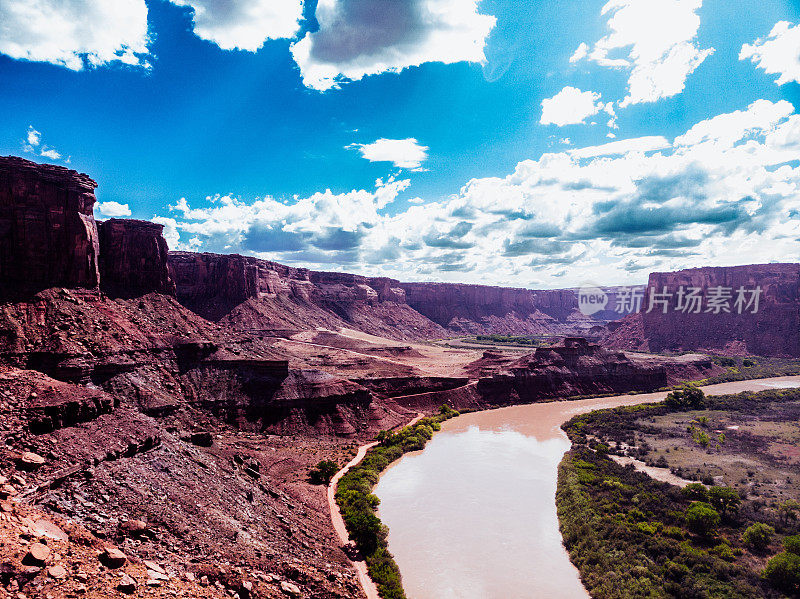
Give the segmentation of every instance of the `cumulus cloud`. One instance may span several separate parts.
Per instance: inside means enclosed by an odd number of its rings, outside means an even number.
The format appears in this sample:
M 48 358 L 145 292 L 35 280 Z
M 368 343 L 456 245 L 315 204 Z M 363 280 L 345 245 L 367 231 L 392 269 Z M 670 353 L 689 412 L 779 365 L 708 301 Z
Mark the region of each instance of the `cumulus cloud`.
M 292 54 L 300 69 L 304 84 L 312 89 L 325 90 L 338 87 L 344 80 L 359 80 L 368 75 L 399 71 L 428 62 L 441 62 L 447 64 L 462 62 L 485 63 L 484 50 L 486 39 L 496 23 L 495 17 L 478 13 L 478 0 L 323 0 L 319 0 L 315 11 L 320 30 L 308 33 L 291 47 Z
M 200 38 L 214 43 L 224 50 L 238 49 L 256 52 L 268 39 L 291 38 L 297 33 L 303 12 L 303 0 L 168 0 L 176 5 L 191 8 L 194 32 Z
M 787 21 L 781 21 L 775 25 L 766 39 L 758 39 L 752 44 L 744 44 L 739 55 L 740 60 L 749 59 L 768 74 L 779 74 L 776 82 L 779 86 L 793 81 L 800 84 L 800 25 L 794 25 Z
M 110 218 L 127 217 L 131 216 L 132 213 L 128 204 L 123 204 L 113 201 L 99 202 L 96 207 L 98 213 L 104 217 Z
M 630 72 L 628 82 L 628 95 L 620 102 L 621 106 L 651 102 L 676 95 L 683 91 L 687 77 L 712 53 L 713 49 L 700 49 L 695 40 L 700 24 L 700 19 L 697 13 L 702 4 L 702 0 L 610 0 L 603 8 L 601 14 L 608 17 L 607 24 L 610 32 L 591 47 L 582 43 L 569 61 L 576 62 L 585 58 L 605 67 L 626 69 Z
M 358 149 L 364 159 L 374 162 L 391 162 L 395 167 L 416 170 L 420 169 L 422 164 L 427 158 L 428 147 L 420 145 L 415 138 L 399 139 L 389 139 L 381 138 L 369 144 L 350 144 L 346 149 Z
M 621 140 L 597 146 L 592 146 L 568 151 L 571 156 L 579 158 L 590 158 L 609 155 L 620 155 L 634 153 L 642 153 L 665 149 L 671 147 L 670 142 L 665 138 L 661 136 L 647 136 L 644 137 Z
M 25 0 L 0 0 L 0 52 L 16 59 L 53 63 L 74 70 L 81 70 L 87 65 L 95 67 L 115 62 L 138 66 L 147 66 L 148 43 L 147 8 L 144 0 Z
M 604 107 L 603 103 L 599 101 L 602 95 L 591 91 L 584 92 L 577 88 L 566 86 L 555 96 L 542 101 L 542 114 L 540 124 L 554 124 L 560 126 L 583 123 L 587 118 L 600 112 Z
M 407 180 L 379 181 L 374 189 L 335 194 L 327 191 L 284 204 L 269 197 L 249 202 L 226 196 L 213 196 L 198 208 L 181 199 L 162 220 L 180 245 L 213 251 L 237 251 L 316 268 L 336 267 L 411 280 L 453 280 L 524 286 L 567 286 L 595 280 L 610 283 L 642 283 L 648 271 L 717 264 L 723 265 L 795 259 L 800 217 L 800 118 L 786 102 L 757 101 L 744 109 L 700 122 L 672 142 L 662 137 L 636 138 L 588 148 L 547 153 L 537 159 L 520 162 L 508 176 L 472 179 L 457 193 L 443 200 L 386 209 L 410 185 Z
M 63 157 L 57 150 L 42 143 L 42 133 L 30 125 L 22 142 L 22 148 L 25 153 L 34 154 L 53 160 L 59 160 Z M 65 161 L 69 162 L 69 158 Z

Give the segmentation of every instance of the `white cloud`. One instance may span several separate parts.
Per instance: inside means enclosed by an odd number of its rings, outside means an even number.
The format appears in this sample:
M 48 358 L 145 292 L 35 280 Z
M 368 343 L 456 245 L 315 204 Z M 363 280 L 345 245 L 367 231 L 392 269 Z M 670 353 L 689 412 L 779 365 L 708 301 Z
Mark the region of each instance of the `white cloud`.
M 306 33 L 305 37 L 291 46 L 292 55 L 299 67 L 305 86 L 322 91 L 338 87 L 343 80 L 359 80 L 366 76 L 389 72 L 396 72 L 428 62 L 441 62 L 447 64 L 462 62 L 485 63 L 484 50 L 486 39 L 496 23 L 495 17 L 478 13 L 478 0 L 372 0 L 368 3 L 358 0 L 319 0 L 316 10 L 319 31 Z
M 148 51 L 147 7 L 144 0 L 0 0 L 0 52 L 16 59 L 47 62 L 80 71 L 87 64 L 95 67 L 114 62 L 147 67 L 146 57 Z
M 749 59 L 768 74 L 779 74 L 776 82 L 779 86 L 793 81 L 800 84 L 800 25 L 794 25 L 787 21 L 781 21 L 775 25 L 766 39 L 758 39 L 752 44 L 744 44 L 739 55 L 740 60 Z
M 275 260 L 322 269 L 333 268 L 412 280 L 448 280 L 534 287 L 579 285 L 588 280 L 606 283 L 644 283 L 648 272 L 696 266 L 796 260 L 800 204 L 800 115 L 790 113 L 785 103 L 756 102 L 746 109 L 698 123 L 672 144 L 663 137 L 636 138 L 594 147 L 548 153 L 519 163 L 509 176 L 473 179 L 448 199 L 420 204 L 416 197 L 401 209 L 385 210 L 410 183 L 406 180 L 379 181 L 374 189 L 335 194 L 329 191 L 295 199 L 288 205 L 269 197 L 250 202 L 225 196 L 212 196 L 199 208 L 182 199 L 172 206 L 170 216 L 161 219 L 177 243 L 210 251 L 244 252 Z
M 191 8 L 195 34 L 202 39 L 213 42 L 221 48 L 227 50 L 237 49 L 251 51 L 257 51 L 268 39 L 291 38 L 297 33 L 303 12 L 303 0 L 168 0 L 176 5 Z
M 53 160 L 58 160 L 62 157 L 60 153 L 54 149 L 50 148 L 46 149 L 42 149 L 39 154 L 44 157 L 49 158 Z
M 24 152 L 37 155 L 54 160 L 60 160 L 63 156 L 57 150 L 42 143 L 42 133 L 34 128 L 33 126 L 29 126 L 25 137 L 22 141 L 22 147 Z M 69 162 L 68 158 L 65 162 Z
M 29 126 L 26 138 L 27 144 L 30 146 L 38 146 L 41 140 L 41 133 L 33 128 L 32 126 Z
M 539 123 L 546 125 L 551 123 L 560 126 L 583 123 L 587 118 L 600 112 L 605 106 L 600 102 L 601 94 L 590 91 L 584 92 L 577 88 L 567 86 L 553 97 L 542 101 L 542 115 Z
M 643 153 L 671 148 L 672 144 L 665 138 L 661 136 L 649 136 L 645 137 L 621 140 L 601 145 L 582 148 L 569 151 L 570 155 L 579 158 L 588 158 L 609 155 L 620 155 L 632 153 Z
M 127 203 L 123 204 L 113 201 L 99 202 L 96 207 L 97 210 L 102 216 L 110 218 L 125 217 L 131 216 L 132 213 Z
M 571 63 L 579 62 L 581 60 L 587 57 L 589 50 L 589 46 L 585 42 L 581 42 L 578 47 L 568 61 Z
M 700 49 L 694 41 L 701 23 L 696 11 L 702 6 L 702 0 L 611 0 L 602 8 L 602 15 L 607 15 L 610 33 L 596 42 L 592 48 L 580 46 L 571 59 L 572 63 L 586 57 L 602 66 L 629 69 L 628 95 L 620 102 L 621 106 L 650 102 L 676 95 L 683 91 L 687 77 L 712 53 L 713 49 Z
M 363 157 L 371 162 L 392 162 L 396 168 L 420 169 L 422 164 L 427 158 L 428 147 L 420 145 L 415 138 L 400 139 L 398 140 L 381 138 L 370 144 L 352 144 L 346 147 L 350 149 L 358 149 Z
M 687 133 L 675 139 L 675 144 L 689 146 L 710 141 L 728 146 L 744 138 L 750 134 L 761 135 L 771 130 L 790 116 L 794 111 L 792 104 L 784 100 L 775 103 L 765 100 L 756 100 L 747 109 L 720 115 L 701 122 L 692 127 Z

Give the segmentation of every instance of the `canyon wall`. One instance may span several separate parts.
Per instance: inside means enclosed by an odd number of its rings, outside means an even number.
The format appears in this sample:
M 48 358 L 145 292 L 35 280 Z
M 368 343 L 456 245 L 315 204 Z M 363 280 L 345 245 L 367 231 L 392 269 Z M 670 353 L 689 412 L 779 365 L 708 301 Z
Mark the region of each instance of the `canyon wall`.
M 99 282 L 98 259 L 98 235 L 93 213 L 96 183 L 87 176 L 59 166 L 37 164 L 17 157 L 0 157 L 0 291 L 5 295 L 21 292 L 36 291 L 50 287 L 78 287 L 95 288 Z
M 151 292 L 163 293 L 169 295 L 175 295 L 175 285 L 171 279 L 167 263 L 168 249 L 166 241 L 163 237 L 163 225 L 146 221 L 127 219 L 111 219 L 98 224 L 99 236 L 99 266 L 102 290 L 112 295 L 139 295 Z
M 742 354 L 746 353 L 767 356 L 800 356 L 800 264 L 766 264 L 745 266 L 697 268 L 668 273 L 652 273 L 649 278 L 648 288 L 643 305 L 641 333 L 651 351 L 710 349 Z M 704 300 L 698 313 L 692 308 L 684 312 L 678 308 L 678 292 L 682 286 L 685 292 L 690 288 L 699 288 Z M 663 313 L 663 304 L 656 303 L 653 310 L 648 312 L 651 293 L 663 293 L 665 287 L 671 297 L 661 296 L 668 302 L 667 313 Z M 708 300 L 716 293 L 723 293 L 719 311 Z M 760 289 L 757 308 L 754 302 L 749 306 L 754 289 Z M 744 302 L 738 306 L 737 302 L 739 288 L 744 290 Z
M 401 338 L 431 338 L 461 334 L 549 335 L 569 334 L 579 329 L 586 333 L 591 327 L 619 317 L 613 310 L 613 295 L 608 308 L 588 318 L 578 310 L 577 291 L 572 289 L 544 291 L 476 285 L 433 283 L 403 283 L 387 277 L 370 277 L 338 272 L 321 272 L 287 266 L 246 256 L 171 252 L 169 260 L 180 302 L 202 316 L 240 328 L 259 328 L 271 330 L 347 326 L 375 334 Z

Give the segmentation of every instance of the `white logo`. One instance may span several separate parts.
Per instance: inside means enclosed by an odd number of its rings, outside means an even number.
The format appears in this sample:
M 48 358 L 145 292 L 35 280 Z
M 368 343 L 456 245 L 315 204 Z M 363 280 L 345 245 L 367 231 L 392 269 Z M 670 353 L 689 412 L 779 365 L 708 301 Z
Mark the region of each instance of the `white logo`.
M 608 295 L 600 288 L 593 286 L 583 286 L 578 293 L 578 306 L 580 311 L 587 316 L 592 315 L 606 308 L 609 300 Z

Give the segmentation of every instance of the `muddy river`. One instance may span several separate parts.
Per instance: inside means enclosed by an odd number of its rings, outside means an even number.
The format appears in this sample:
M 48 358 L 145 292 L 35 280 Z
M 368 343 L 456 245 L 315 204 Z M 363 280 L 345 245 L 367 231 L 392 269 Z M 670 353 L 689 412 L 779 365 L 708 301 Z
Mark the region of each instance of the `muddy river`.
M 383 473 L 375 492 L 381 500 L 380 517 L 389 528 L 389 546 L 401 570 L 408 599 L 478 599 L 585 598 L 589 597 L 561 542 L 555 504 L 557 466 L 570 444 L 559 425 L 578 413 L 604 408 L 663 400 L 666 392 L 518 406 L 464 415 L 447 422 L 422 452 L 408 454 Z M 783 377 L 714 385 L 703 388 L 707 395 L 800 386 L 800 377 Z

